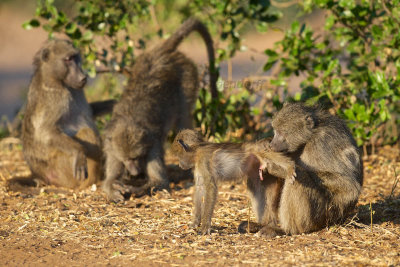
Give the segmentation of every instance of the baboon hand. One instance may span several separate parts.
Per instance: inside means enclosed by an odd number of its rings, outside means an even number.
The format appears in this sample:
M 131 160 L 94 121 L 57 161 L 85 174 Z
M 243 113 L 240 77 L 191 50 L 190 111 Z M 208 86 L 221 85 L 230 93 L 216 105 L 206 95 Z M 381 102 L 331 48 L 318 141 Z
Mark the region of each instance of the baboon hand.
M 200 218 L 195 218 L 191 224 L 190 225 L 191 228 L 195 229 L 199 227 L 200 223 Z
M 263 179 L 263 171 L 265 167 L 263 166 L 265 165 L 260 165 L 259 170 L 259 177 L 262 182 Z
M 293 170 L 288 172 L 288 176 L 287 178 L 290 184 L 293 184 L 295 182 L 297 175 L 294 167 Z
M 88 178 L 87 161 L 86 157 L 83 151 L 78 151 L 75 157 L 73 168 L 74 177 L 78 180 L 83 180 Z
M 266 170 L 267 172 L 271 172 L 270 171 L 272 164 L 269 160 L 266 160 L 260 164 L 259 169 L 259 177 L 262 182 L 264 178 L 263 176 L 263 172 Z
M 206 224 L 202 224 L 200 228 L 200 234 L 205 235 L 210 235 L 211 233 L 211 225 Z

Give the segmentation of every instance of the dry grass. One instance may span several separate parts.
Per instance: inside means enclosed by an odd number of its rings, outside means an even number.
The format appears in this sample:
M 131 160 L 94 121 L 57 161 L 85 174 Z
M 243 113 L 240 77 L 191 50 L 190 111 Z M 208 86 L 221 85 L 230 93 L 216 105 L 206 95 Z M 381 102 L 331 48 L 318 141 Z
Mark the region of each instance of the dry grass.
M 29 175 L 29 170 L 23 160 L 18 139 L 3 139 L 0 144 L 0 265 L 15 266 L 27 265 L 32 266 L 49 265 L 66 266 L 89 265 L 173 266 L 214 265 L 218 266 L 253 265 L 308 265 L 317 266 L 350 265 L 393 266 L 400 265 L 400 184 L 395 184 L 400 178 L 399 150 L 392 148 L 383 148 L 378 155 L 370 157 L 365 163 L 365 185 L 359 202 L 358 211 L 354 218 L 343 225 L 333 226 L 314 233 L 295 236 L 285 236 L 269 239 L 252 234 L 237 234 L 237 228 L 240 222 L 249 219 L 249 205 L 243 185 L 224 184 L 220 189 L 219 200 L 213 220 L 213 233 L 209 236 L 201 236 L 187 226 L 191 219 L 192 201 L 191 197 L 193 189 L 191 180 L 187 179 L 174 184 L 171 192 L 158 192 L 152 197 L 147 196 L 130 200 L 123 204 L 117 205 L 107 203 L 102 192 L 95 187 L 79 192 L 47 186 L 43 187 L 15 187 L 7 188 L 7 179 Z M 250 219 L 254 221 L 254 216 L 250 212 Z M 370 207 L 372 207 L 372 225 Z

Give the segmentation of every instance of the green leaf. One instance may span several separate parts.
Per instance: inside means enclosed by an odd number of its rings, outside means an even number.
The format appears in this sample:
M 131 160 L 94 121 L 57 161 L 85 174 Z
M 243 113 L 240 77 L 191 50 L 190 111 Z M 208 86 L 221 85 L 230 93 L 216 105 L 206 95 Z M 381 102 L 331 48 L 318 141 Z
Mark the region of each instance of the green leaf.
M 71 34 L 75 32 L 77 28 L 77 24 L 73 22 L 71 22 L 67 24 L 65 28 L 66 33 L 67 33 Z
M 325 22 L 325 30 L 330 30 L 333 26 L 335 24 L 336 20 L 334 15 L 330 15 L 330 17 L 329 15 Z
M 32 20 L 23 23 L 22 26 L 25 30 L 29 30 L 33 28 L 39 27 L 40 26 L 40 22 L 36 19 L 30 19 Z
M 82 39 L 88 41 L 93 39 L 93 32 L 89 30 L 87 32 L 86 30 L 82 37 Z
M 372 34 L 375 39 L 381 39 L 382 35 L 382 29 L 381 27 L 377 25 L 373 25 L 371 29 Z

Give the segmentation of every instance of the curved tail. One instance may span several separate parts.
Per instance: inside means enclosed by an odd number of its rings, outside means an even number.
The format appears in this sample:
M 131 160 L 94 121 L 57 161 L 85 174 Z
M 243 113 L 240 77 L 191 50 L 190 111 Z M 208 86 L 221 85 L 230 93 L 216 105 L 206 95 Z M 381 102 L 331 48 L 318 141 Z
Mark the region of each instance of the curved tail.
M 178 46 L 192 31 L 196 31 L 200 34 L 204 41 L 206 45 L 207 49 L 209 63 L 209 67 L 210 83 L 211 94 L 214 99 L 217 97 L 217 87 L 216 89 L 217 73 L 215 67 L 215 57 L 214 52 L 213 41 L 209 32 L 207 28 L 203 23 L 198 20 L 194 18 L 187 19 L 175 33 L 163 43 L 162 47 L 160 52 L 165 53 L 170 53 L 175 51 Z

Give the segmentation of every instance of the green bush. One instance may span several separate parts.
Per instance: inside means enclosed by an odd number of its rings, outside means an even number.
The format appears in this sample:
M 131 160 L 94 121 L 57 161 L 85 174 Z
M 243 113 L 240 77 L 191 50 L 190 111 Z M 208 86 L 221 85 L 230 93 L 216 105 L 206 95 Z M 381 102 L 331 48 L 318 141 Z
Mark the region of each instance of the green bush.
M 293 75 L 305 77 L 301 83 L 301 94 L 295 95 L 294 100 L 314 103 L 319 102 L 330 107 L 347 121 L 359 145 L 390 143 L 397 141 L 400 109 L 400 37 L 399 33 L 400 23 L 400 1 L 368 1 L 342 0 L 338 1 L 328 0 L 308 0 L 303 2 L 304 11 L 310 11 L 315 8 L 323 9 L 326 13 L 325 26 L 322 31 L 315 31 L 310 27 L 294 22 L 281 41 L 275 44 L 275 48 L 264 51 L 270 57 L 264 66 L 266 71 L 278 63 L 280 70 L 278 77 L 271 82 L 277 86 L 287 88 L 287 81 Z

